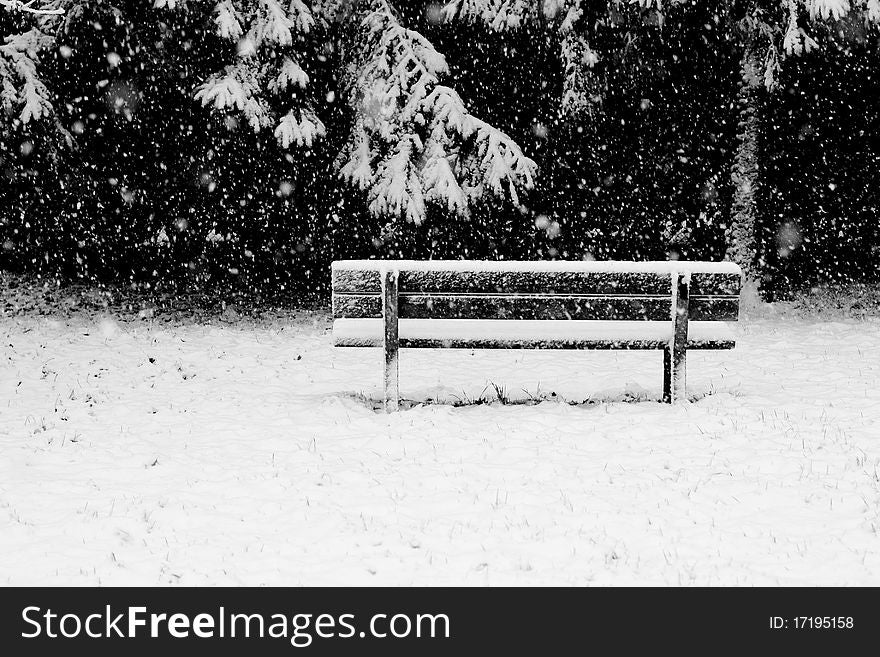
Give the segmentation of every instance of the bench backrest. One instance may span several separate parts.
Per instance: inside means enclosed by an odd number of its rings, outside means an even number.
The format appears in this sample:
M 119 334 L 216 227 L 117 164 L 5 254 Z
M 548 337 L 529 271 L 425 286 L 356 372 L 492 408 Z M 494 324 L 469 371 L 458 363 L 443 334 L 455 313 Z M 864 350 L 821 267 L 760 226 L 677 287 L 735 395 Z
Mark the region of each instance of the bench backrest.
M 688 319 L 699 321 L 737 321 L 742 271 L 735 264 L 678 261 L 660 262 L 556 261 L 542 262 L 484 261 L 337 261 L 332 264 L 333 318 L 382 318 L 382 273 L 389 271 L 398 272 L 398 316 L 402 319 L 624 320 L 662 321 L 670 319 L 675 288 L 683 284 L 689 288 Z

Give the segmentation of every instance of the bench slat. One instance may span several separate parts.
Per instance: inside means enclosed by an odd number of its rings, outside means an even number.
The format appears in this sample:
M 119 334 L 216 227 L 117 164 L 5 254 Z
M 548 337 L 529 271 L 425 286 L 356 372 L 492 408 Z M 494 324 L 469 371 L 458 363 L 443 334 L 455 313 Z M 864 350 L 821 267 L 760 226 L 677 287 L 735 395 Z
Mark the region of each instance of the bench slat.
M 571 321 L 431 320 L 401 319 L 399 327 L 399 347 L 404 348 L 530 349 L 663 349 L 669 347 L 671 332 L 670 322 Z M 333 327 L 334 345 L 338 347 L 381 347 L 383 343 L 383 327 L 380 319 L 341 319 L 335 321 Z M 687 345 L 687 349 L 730 349 L 735 347 L 735 337 L 726 325 L 713 322 L 691 322 Z
M 463 349 L 533 349 L 556 350 L 662 350 L 668 346 L 668 342 L 648 340 L 625 340 L 619 341 L 584 339 L 548 339 L 542 340 L 520 339 L 498 339 L 488 338 L 476 340 L 430 338 L 400 338 L 399 348 L 418 348 L 433 349 L 440 348 Z M 735 342 L 718 340 L 702 341 L 689 340 L 686 348 L 700 350 L 725 350 L 735 348 Z M 341 342 L 334 345 L 338 347 L 376 347 L 380 344 L 349 344 Z
M 738 297 L 740 293 L 741 285 L 741 276 L 737 274 L 716 274 L 696 273 L 691 276 L 690 290 L 692 299 L 694 295 L 701 296 L 725 296 L 730 295 Z
M 689 306 L 688 317 L 690 321 L 711 321 L 734 322 L 738 321 L 739 311 L 739 297 L 709 297 L 701 296 L 697 297 L 691 296 Z
M 428 293 L 456 292 L 515 293 L 620 295 L 626 294 L 653 295 L 670 294 L 670 279 L 669 275 L 649 273 L 542 272 L 442 272 L 421 271 L 417 272 L 402 272 L 402 291 Z
M 399 283 L 401 293 L 540 293 L 544 294 L 651 295 L 671 295 L 671 280 L 669 274 L 649 272 L 632 273 L 628 272 L 468 271 L 408 271 L 401 268 Z M 378 293 L 381 289 L 379 271 L 350 269 L 333 269 L 333 290 L 338 293 Z M 738 295 L 740 288 L 740 275 L 725 273 L 698 273 L 691 274 L 691 290 L 694 295 L 713 296 Z
M 670 302 L 668 298 L 657 297 L 641 298 L 624 297 L 524 296 L 438 296 L 410 295 L 402 298 L 401 310 L 402 317 L 418 319 L 443 318 L 518 320 L 593 320 L 597 319 L 618 320 L 662 320 L 670 315 Z
M 477 340 L 471 340 L 424 338 L 403 338 L 399 343 L 401 348 L 443 348 L 466 349 L 541 349 L 566 350 L 570 349 L 613 350 L 660 350 L 668 347 L 668 342 L 647 340 L 628 340 L 616 341 L 585 339 L 554 339 L 538 340 L 512 339 L 506 340 L 489 338 Z M 687 348 L 701 350 L 719 350 L 734 349 L 735 341 L 704 341 L 688 340 Z
M 555 320 L 568 319 L 579 320 L 630 320 L 659 321 L 671 317 L 671 296 L 645 297 L 618 296 L 614 297 L 516 295 L 499 296 L 487 295 L 436 295 L 402 294 L 399 298 L 399 314 L 400 318 Z M 336 294 L 333 299 L 333 318 L 377 318 L 382 316 L 380 295 L 362 295 Z M 689 319 L 703 321 L 736 321 L 738 313 L 738 300 L 734 297 L 692 298 L 689 309 Z

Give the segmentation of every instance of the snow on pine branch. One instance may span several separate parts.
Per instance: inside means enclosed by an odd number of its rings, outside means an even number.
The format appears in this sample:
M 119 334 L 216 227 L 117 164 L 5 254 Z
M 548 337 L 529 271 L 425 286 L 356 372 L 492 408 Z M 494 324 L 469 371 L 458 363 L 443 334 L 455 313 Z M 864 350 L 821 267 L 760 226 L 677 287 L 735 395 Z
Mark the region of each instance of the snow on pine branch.
M 199 88 L 194 97 L 204 105 L 212 105 L 219 110 L 237 110 L 244 115 L 252 129 L 256 132 L 272 124 L 271 110 L 265 100 L 260 97 L 260 73 L 252 67 L 241 63 L 226 66 L 223 71 L 208 78 Z
M 205 106 L 213 106 L 216 110 L 240 112 L 255 132 L 274 126 L 274 134 L 281 147 L 287 148 L 293 145 L 310 148 L 327 130 L 308 102 L 303 92 L 309 85 L 309 76 L 297 61 L 295 47 L 300 37 L 307 35 L 316 24 L 310 8 L 301 0 L 258 0 L 220 0 L 213 7 L 213 20 L 217 35 L 235 44 L 234 61 L 205 80 L 196 90 L 195 97 Z M 279 101 L 288 109 L 280 114 L 273 110 L 274 101 Z M 174 0 L 157 0 L 157 4 L 162 3 L 173 9 Z
M 858 12 L 863 19 L 869 22 L 880 22 L 880 0 L 857 0 L 853 3 L 848 0 L 780 0 L 784 16 L 783 25 L 779 26 L 774 24 L 764 25 L 764 32 L 770 36 L 765 76 L 765 86 L 771 89 L 775 84 L 775 72 L 779 67 L 776 60 L 777 35 L 781 33 L 781 46 L 784 54 L 797 56 L 817 48 L 819 44 L 810 35 L 804 26 L 811 24 L 830 23 L 844 19 L 853 12 Z
M 556 27 L 562 33 L 568 32 L 583 14 L 583 0 L 448 0 L 442 7 L 441 14 L 446 21 L 458 20 L 481 23 L 496 31 L 513 30 L 541 21 Z M 618 4 L 614 1 L 609 6 Z M 651 0 L 643 0 L 650 4 Z
M 805 4 L 811 17 L 814 21 L 818 16 L 825 20 L 839 20 L 845 16 L 850 10 L 850 5 L 849 0 L 806 0 Z
M 81 5 L 88 0 L 0 0 L 0 8 L 12 12 L 30 16 L 24 23 L 27 27 L 23 31 L 3 36 L 0 45 L 0 108 L 2 115 L 10 118 L 12 127 L 22 126 L 51 116 L 54 111 L 51 92 L 41 78 L 39 69 L 41 54 L 55 46 L 57 33 L 72 17 L 80 15 Z M 67 139 L 70 135 L 61 128 L 61 132 Z M 0 124 L 0 129 L 8 127 Z
M 465 215 L 470 204 L 488 193 L 500 197 L 508 196 L 518 204 L 518 190 L 532 187 L 536 166 L 508 135 L 471 115 L 456 92 L 440 83 L 440 78 L 449 71 L 445 59 L 424 36 L 401 25 L 386 0 L 376 0 L 360 18 L 358 34 L 353 37 L 352 49 L 355 61 L 350 64 L 346 81 L 346 94 L 355 111 L 355 121 L 350 142 L 340 155 L 341 175 L 368 192 L 371 212 L 377 215 L 394 215 L 419 224 L 424 220 L 428 201 L 460 215 Z
M 63 9 L 58 7 L 44 6 L 38 3 L 34 0 L 27 2 L 20 0 L 0 0 L 0 7 L 10 11 L 15 11 L 40 15 L 59 15 L 63 13 Z
M 313 111 L 307 109 L 297 112 L 292 110 L 282 117 L 274 131 L 274 135 L 282 147 L 286 149 L 294 144 L 299 147 L 312 148 L 314 143 L 325 134 L 325 127 Z
M 451 0 L 443 6 L 442 13 L 445 20 L 451 20 L 457 18 L 464 20 L 481 22 L 498 31 L 518 28 L 537 17 L 537 6 L 542 5 L 552 5 L 563 4 L 566 0 L 545 0 L 538 2 L 534 0 Z
M 40 51 L 51 46 L 53 38 L 35 27 L 26 32 L 6 36 L 0 47 L 0 108 L 8 115 L 17 114 L 17 119 L 23 124 L 49 116 L 53 110 L 48 89 L 37 74 L 38 56 Z

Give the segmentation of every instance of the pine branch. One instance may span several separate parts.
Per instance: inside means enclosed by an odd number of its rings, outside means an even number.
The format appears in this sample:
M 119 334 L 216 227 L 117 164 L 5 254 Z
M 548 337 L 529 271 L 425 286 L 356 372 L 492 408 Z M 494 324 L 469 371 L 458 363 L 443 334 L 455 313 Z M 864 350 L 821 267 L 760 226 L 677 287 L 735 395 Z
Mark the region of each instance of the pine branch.
M 274 135 L 283 149 L 295 146 L 311 148 L 316 140 L 327 132 L 325 127 L 299 93 L 309 86 L 309 76 L 298 63 L 293 48 L 299 36 L 309 33 L 316 22 L 309 7 L 300 0 L 256 0 L 218 0 L 212 11 L 217 35 L 237 45 L 233 62 L 198 85 L 195 96 L 205 106 L 213 106 L 216 110 L 242 113 L 255 133 L 274 125 Z M 275 110 L 279 100 L 286 107 L 280 111 Z
M 368 192 L 371 212 L 377 215 L 394 215 L 419 224 L 425 218 L 427 201 L 460 215 L 467 214 L 469 204 L 487 195 L 510 198 L 518 203 L 518 191 L 533 186 L 536 166 L 506 134 L 472 115 L 454 90 L 441 84 L 439 79 L 449 71 L 445 59 L 424 36 L 401 25 L 387 0 L 372 0 L 358 17 L 359 31 L 349 42 L 351 64 L 344 84 L 345 95 L 355 111 L 355 121 L 350 142 L 340 155 L 340 170 L 343 177 Z
M 52 38 L 34 27 L 27 32 L 8 36 L 0 47 L 0 79 L 2 86 L 0 93 L 0 106 L 9 113 L 21 106 L 18 120 L 23 124 L 49 116 L 53 110 L 49 91 L 37 73 L 37 54 L 51 43 Z
M 30 0 L 30 2 L 24 2 L 21 0 L 0 0 L 0 7 L 13 12 L 21 12 L 42 15 L 59 15 L 64 13 L 64 10 L 60 8 L 50 8 L 38 6 L 34 6 L 37 0 Z

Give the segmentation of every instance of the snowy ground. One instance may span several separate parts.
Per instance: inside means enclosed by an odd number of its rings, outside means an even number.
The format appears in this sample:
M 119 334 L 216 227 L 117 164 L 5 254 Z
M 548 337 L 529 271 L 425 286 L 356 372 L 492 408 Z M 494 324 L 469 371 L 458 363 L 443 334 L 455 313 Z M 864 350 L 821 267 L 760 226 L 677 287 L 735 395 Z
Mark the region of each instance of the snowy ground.
M 537 585 L 715 584 L 880 585 L 880 320 L 755 319 L 738 324 L 739 348 L 730 352 L 693 352 L 689 357 L 691 403 L 675 407 L 660 404 L 660 353 L 403 351 L 401 367 L 402 396 L 421 402 L 389 416 L 378 411 L 381 354 L 375 349 L 332 349 L 326 314 L 305 312 L 269 321 L 216 317 L 207 323 L 78 313 L 14 313 L 8 309 L 0 324 L 0 579 L 3 584 Z

